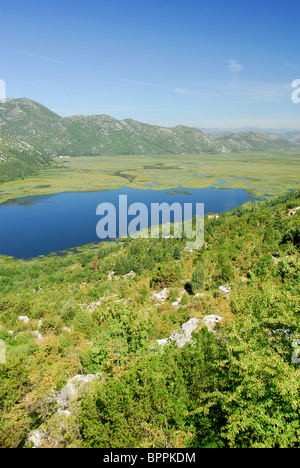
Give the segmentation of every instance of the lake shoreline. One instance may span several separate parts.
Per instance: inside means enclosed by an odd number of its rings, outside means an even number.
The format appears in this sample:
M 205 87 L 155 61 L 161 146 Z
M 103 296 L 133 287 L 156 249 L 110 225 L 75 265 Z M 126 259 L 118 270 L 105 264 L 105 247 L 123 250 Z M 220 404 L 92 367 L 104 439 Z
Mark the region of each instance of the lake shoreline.
M 264 195 L 275 196 L 285 193 L 290 189 L 295 190 L 300 189 L 300 182 L 297 176 L 299 170 L 300 154 L 250 153 L 222 155 L 218 154 L 186 155 L 179 161 L 177 156 L 139 156 L 135 155 L 110 157 L 85 156 L 72 158 L 58 168 L 43 170 L 38 175 L 0 184 L 0 203 L 29 196 L 48 195 L 52 194 L 96 191 L 112 189 L 119 189 L 123 186 L 145 190 L 149 188 L 153 190 L 171 190 L 175 187 L 183 186 L 188 189 L 205 188 L 218 183 L 222 179 L 226 180 L 226 188 L 237 188 L 244 189 L 260 197 Z

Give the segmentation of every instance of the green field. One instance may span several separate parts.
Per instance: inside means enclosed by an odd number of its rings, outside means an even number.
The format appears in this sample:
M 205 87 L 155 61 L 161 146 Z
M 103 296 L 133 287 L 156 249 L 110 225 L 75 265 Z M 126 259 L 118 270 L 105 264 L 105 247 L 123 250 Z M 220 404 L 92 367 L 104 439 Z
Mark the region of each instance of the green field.
M 39 175 L 21 180 L 5 183 L 0 186 L 0 202 L 25 196 L 75 191 L 85 191 L 117 189 L 125 185 L 129 187 L 143 189 L 169 190 L 177 187 L 192 188 L 204 188 L 218 183 L 222 178 L 227 181 L 219 188 L 243 188 L 257 196 L 268 195 L 274 196 L 288 191 L 300 188 L 299 176 L 300 172 L 300 153 L 244 153 L 242 154 L 218 154 L 151 156 L 139 156 L 135 155 L 87 157 L 70 158 L 65 160 L 57 159 L 60 164 L 59 168 L 42 171 Z M 208 175 L 212 177 L 198 177 Z

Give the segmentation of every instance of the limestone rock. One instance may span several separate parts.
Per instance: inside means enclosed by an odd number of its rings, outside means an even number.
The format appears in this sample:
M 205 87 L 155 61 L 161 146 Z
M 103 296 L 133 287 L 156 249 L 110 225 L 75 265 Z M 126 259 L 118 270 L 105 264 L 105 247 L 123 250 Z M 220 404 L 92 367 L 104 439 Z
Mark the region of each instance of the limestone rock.
M 42 447 L 45 443 L 47 439 L 50 434 L 47 432 L 43 430 L 39 430 L 39 429 L 30 433 L 28 438 L 27 440 L 27 444 L 29 443 L 33 444 L 32 448 L 38 448 Z
M 179 330 L 172 333 L 169 339 L 175 341 L 177 345 L 181 348 L 185 346 L 185 344 L 191 341 L 192 339 L 192 334 L 197 328 L 199 320 L 198 318 L 193 318 L 181 326 Z
M 156 341 L 159 346 L 163 347 L 168 344 L 169 344 L 173 341 L 182 349 L 187 343 L 192 342 L 192 333 L 198 329 L 200 324 L 204 324 L 208 328 L 209 332 L 215 333 L 214 327 L 220 322 L 224 319 L 217 315 L 208 315 L 202 319 L 194 318 L 191 319 L 180 327 L 180 329 L 175 331 L 171 334 L 169 338 L 162 339 Z
M 77 411 L 80 405 L 80 400 L 85 397 L 90 385 L 93 381 L 101 376 L 101 374 L 90 374 L 86 375 L 77 375 L 69 380 L 65 386 L 54 398 L 58 408 L 47 420 L 47 424 L 43 424 L 37 429 L 30 433 L 24 447 L 41 448 L 62 448 L 66 446 L 66 434 L 69 442 L 74 443 L 81 438 L 77 418 Z M 54 402 L 51 397 L 50 401 Z
M 230 299 L 231 287 L 231 285 L 229 284 L 222 286 L 219 287 L 219 292 L 228 300 Z
M 19 316 L 18 319 L 20 321 L 22 321 L 26 324 L 28 324 L 30 320 L 27 316 Z
M 88 384 L 92 382 L 97 376 L 93 374 L 86 375 L 77 375 L 68 381 L 64 388 L 56 395 L 56 402 L 60 409 L 67 409 L 71 403 L 78 399 L 84 392 Z
M 169 294 L 169 290 L 166 288 L 165 287 L 162 291 L 158 292 L 153 292 L 151 295 L 151 297 L 154 301 L 159 302 L 163 302 L 167 300 Z
M 175 331 L 171 334 L 169 338 L 164 339 L 160 340 L 157 340 L 158 345 L 163 346 L 173 341 L 181 348 L 183 348 L 184 347 L 186 343 L 190 342 L 192 338 L 192 332 L 196 330 L 198 325 L 199 319 L 197 318 L 192 318 L 186 323 L 181 326 L 179 330 Z
M 210 332 L 214 332 L 214 329 L 217 324 L 223 320 L 223 318 L 217 315 L 212 315 L 214 314 L 206 316 L 200 321 L 207 327 Z

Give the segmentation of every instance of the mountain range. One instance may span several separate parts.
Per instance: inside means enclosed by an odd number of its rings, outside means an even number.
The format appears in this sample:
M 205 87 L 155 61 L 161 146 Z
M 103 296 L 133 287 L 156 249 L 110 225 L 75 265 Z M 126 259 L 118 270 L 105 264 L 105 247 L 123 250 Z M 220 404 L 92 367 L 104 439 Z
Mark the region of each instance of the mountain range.
M 240 132 L 228 135 L 211 135 L 198 129 L 181 125 L 171 128 L 142 123 L 131 119 L 120 120 L 104 115 L 97 115 L 89 116 L 79 115 L 68 117 L 62 117 L 40 104 L 27 98 L 19 99 L 8 99 L 0 101 L 0 132 L 30 145 L 42 153 L 52 157 L 61 155 L 78 156 L 140 154 L 144 155 L 159 154 L 185 154 L 275 151 L 286 151 L 300 149 L 298 144 L 273 135 L 266 135 L 258 131 L 246 132 Z
M 272 128 L 267 129 L 258 127 L 245 127 L 241 128 L 198 128 L 204 132 L 213 135 L 223 135 L 225 134 L 246 132 L 248 133 L 253 131 L 257 131 L 266 135 L 275 135 L 287 140 L 291 141 L 295 143 L 300 143 L 300 130 L 285 128 L 278 129 Z

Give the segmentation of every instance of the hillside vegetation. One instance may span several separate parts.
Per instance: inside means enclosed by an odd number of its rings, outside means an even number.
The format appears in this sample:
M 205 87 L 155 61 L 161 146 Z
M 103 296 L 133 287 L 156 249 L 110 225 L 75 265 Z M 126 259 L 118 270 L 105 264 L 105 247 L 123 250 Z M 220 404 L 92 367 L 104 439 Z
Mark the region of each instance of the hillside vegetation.
M 220 136 L 216 137 L 203 132 L 196 128 L 192 128 L 180 125 L 172 128 L 168 128 L 141 123 L 130 119 L 120 121 L 106 115 L 61 117 L 40 104 L 25 98 L 20 99 L 8 99 L 0 104 L 0 128 L 2 132 L 15 138 L 25 141 L 42 152 L 50 156 L 68 155 L 73 156 L 116 155 L 145 155 L 178 154 L 223 153 L 245 151 L 270 151 L 295 150 L 299 149 L 299 145 L 282 139 L 253 132 L 252 135 L 240 134 L 228 140 L 227 136 Z
M 135 448 L 222 447 L 300 447 L 300 316 L 300 209 L 300 192 L 294 192 L 268 202 L 254 202 L 247 209 L 242 207 L 205 222 L 205 244 L 200 251 L 186 251 L 183 239 L 136 239 L 83 247 L 81 252 L 24 261 L 1 257 L 0 262 L 0 339 L 6 348 L 6 362 L 0 365 L 0 447 L 42 447 Z M 157 341 L 168 337 L 190 319 L 199 324 L 190 341 L 180 348 L 174 341 L 161 347 Z M 85 381 L 85 391 L 74 400 L 70 397 L 76 383 Z M 213 330 L 200 320 L 213 314 L 220 318 Z
M 19 141 L 0 133 L 0 183 L 6 182 L 20 178 L 24 178 L 31 175 L 37 174 L 41 169 L 49 167 L 50 165 L 54 165 L 49 157 L 36 150 L 27 143 Z

